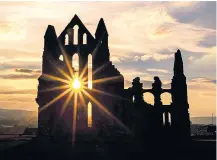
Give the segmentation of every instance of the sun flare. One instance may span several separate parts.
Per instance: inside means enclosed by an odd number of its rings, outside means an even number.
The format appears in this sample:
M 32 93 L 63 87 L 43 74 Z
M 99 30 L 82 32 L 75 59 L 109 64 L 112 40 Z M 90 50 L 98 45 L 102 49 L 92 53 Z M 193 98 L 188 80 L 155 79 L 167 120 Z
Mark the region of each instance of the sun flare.
M 73 79 L 75 80 L 72 80 L 70 85 L 71 89 L 78 90 L 76 91 L 81 90 L 82 86 L 82 85 L 81 81 L 77 78 Z

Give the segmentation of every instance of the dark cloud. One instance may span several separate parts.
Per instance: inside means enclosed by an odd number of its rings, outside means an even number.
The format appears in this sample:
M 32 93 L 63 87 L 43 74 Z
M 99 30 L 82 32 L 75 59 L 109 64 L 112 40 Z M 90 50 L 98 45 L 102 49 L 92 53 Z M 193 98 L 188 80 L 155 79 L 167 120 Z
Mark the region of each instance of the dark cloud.
M 203 27 L 205 28 L 216 29 L 216 2 L 198 2 L 192 7 L 180 8 L 176 8 L 176 10 L 169 11 L 170 14 L 180 22 L 183 23 L 188 23 Z
M 37 70 L 29 69 L 22 68 L 20 69 L 15 69 L 15 72 L 30 73 L 41 73 L 41 70 Z
M 28 75 L 24 74 L 11 74 L 7 75 L 0 75 L 0 78 L 5 79 L 34 79 L 39 78 L 40 74 L 32 74 Z
M 211 83 L 216 84 L 216 79 L 201 77 L 192 77 L 188 78 L 188 81 L 191 82 L 196 82 L 207 83 Z
M 40 63 L 36 64 L 37 63 L 33 64 L 32 62 L 32 64 L 24 62 L 22 63 L 23 62 L 19 63 L 16 62 L 12 63 L 5 63 L 0 65 L 0 70 L 4 70 L 18 68 L 26 68 L 24 67 L 28 66 L 28 68 L 33 68 L 37 70 L 39 70 L 41 68 L 40 65 L 41 67 Z
M 1 59 L 0 64 L 0 70 L 4 70 L 18 68 L 24 68 L 28 67 L 29 68 L 38 70 L 41 69 L 41 64 L 40 57 L 41 59 L 41 54 L 37 53 L 28 52 L 20 50 L 12 49 L 0 49 L 0 54 L 3 59 Z M 27 62 L 26 58 L 27 59 L 29 60 Z M 18 58 L 20 59 L 15 59 Z M 23 59 L 24 59 L 26 60 L 22 60 Z
M 188 85 L 189 83 L 188 88 L 196 90 L 202 90 L 204 91 L 200 93 L 204 93 L 204 95 L 207 90 L 212 91 L 210 90 L 215 91 L 216 89 L 216 80 L 213 78 L 196 77 L 190 77 L 188 78 L 187 79 L 187 83 Z
M 213 83 L 216 84 L 216 80 L 212 80 Z
M 28 89 L 24 90 L 0 90 L 0 94 L 31 94 L 36 95 L 37 94 L 37 90 L 35 89 Z
M 204 40 L 200 41 L 199 44 L 200 46 L 207 47 L 212 47 L 216 46 L 216 31 L 215 33 L 211 34 L 204 38 Z

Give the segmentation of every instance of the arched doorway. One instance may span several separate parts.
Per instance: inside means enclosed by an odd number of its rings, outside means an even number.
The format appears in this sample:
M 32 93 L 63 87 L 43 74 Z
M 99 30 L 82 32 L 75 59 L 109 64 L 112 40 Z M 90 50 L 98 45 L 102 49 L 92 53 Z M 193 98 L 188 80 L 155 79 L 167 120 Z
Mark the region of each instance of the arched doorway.
M 73 44 L 76 45 L 78 44 L 78 29 L 79 29 L 78 25 L 75 25 L 73 28 L 74 32 L 73 39 Z

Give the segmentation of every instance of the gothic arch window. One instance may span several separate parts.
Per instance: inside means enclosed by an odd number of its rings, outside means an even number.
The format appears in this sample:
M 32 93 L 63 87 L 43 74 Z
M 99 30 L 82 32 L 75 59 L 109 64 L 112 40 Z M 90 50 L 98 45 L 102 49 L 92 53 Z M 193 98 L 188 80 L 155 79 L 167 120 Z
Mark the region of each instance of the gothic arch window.
M 69 35 L 67 33 L 65 36 L 65 45 L 69 45 Z
M 163 105 L 170 105 L 172 101 L 171 94 L 167 92 L 165 92 L 161 94 L 161 100 Z
M 166 116 L 165 113 L 164 111 L 162 117 L 163 115 L 162 119 L 163 117 L 163 125 L 164 127 L 166 123 L 165 116 Z
M 63 55 L 60 55 L 59 58 L 60 61 L 63 61 L 64 60 Z
M 77 45 L 78 43 L 78 29 L 79 29 L 78 25 L 75 25 L 73 28 L 74 32 L 73 37 L 74 38 L 73 41 L 74 43 L 72 44 Z
M 145 92 L 143 95 L 145 102 L 150 103 L 148 104 L 154 105 L 154 98 L 153 94 L 149 93 L 150 92 Z
M 77 53 L 75 53 L 72 57 L 72 66 L 76 73 L 79 73 L 79 57 Z
M 168 120 L 170 127 L 171 125 L 171 115 L 169 111 L 168 113 Z
M 88 127 L 92 127 L 92 104 L 90 101 L 88 104 L 88 110 L 87 108 L 88 111 L 87 116 L 88 114 L 88 119 L 87 117 L 88 121 L 87 124 L 88 122 Z
M 92 56 L 90 53 L 88 56 L 88 88 L 91 89 L 92 89 Z
M 83 35 L 83 44 L 87 44 L 87 34 L 85 32 Z

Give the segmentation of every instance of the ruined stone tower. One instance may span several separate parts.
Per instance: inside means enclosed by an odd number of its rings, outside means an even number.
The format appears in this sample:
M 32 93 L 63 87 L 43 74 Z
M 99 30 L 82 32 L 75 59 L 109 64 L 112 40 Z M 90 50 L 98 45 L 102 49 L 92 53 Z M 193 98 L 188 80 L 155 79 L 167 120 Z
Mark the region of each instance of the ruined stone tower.
M 54 26 L 49 25 L 44 36 L 44 50 L 42 58 L 43 59 L 42 70 L 42 74 L 39 79 L 38 94 L 36 101 L 39 105 L 38 126 L 38 131 L 39 135 L 65 136 L 70 137 L 73 131 L 73 116 L 75 115 L 74 102 L 74 94 L 69 101 L 66 97 L 70 96 L 70 92 L 67 92 L 67 87 L 59 89 L 61 85 L 65 85 L 63 79 L 67 80 L 76 76 L 82 76 L 82 82 L 84 89 L 88 94 L 83 94 L 82 99 L 78 99 L 76 118 L 76 132 L 88 132 L 94 128 L 97 129 L 97 123 L 105 123 L 102 121 L 110 121 L 109 123 L 113 124 L 109 113 L 113 113 L 116 107 L 120 107 L 120 104 L 118 100 L 114 100 L 114 97 L 110 96 L 105 97 L 104 92 L 108 95 L 120 95 L 123 91 L 124 85 L 124 81 L 123 77 L 120 73 L 114 66 L 110 60 L 110 55 L 108 45 L 108 34 L 103 19 L 100 19 L 94 38 L 81 21 L 76 14 L 58 37 L 57 37 Z M 88 56 L 92 54 L 92 87 L 88 89 Z M 87 110 L 88 103 L 91 103 L 91 108 L 92 118 L 91 127 L 88 127 L 88 108 Z M 76 71 L 73 67 L 73 57 L 76 53 L 79 58 L 78 65 L 79 63 L 79 67 Z M 89 94 L 97 100 L 97 104 L 101 105 L 100 107 L 96 106 L 96 102 L 88 96 Z M 66 101 L 70 102 L 65 107 L 64 105 Z M 59 95 L 59 99 L 55 101 L 55 100 Z M 104 106 L 104 111 L 103 111 L 101 106 Z
M 181 140 L 189 139 L 190 133 L 189 107 L 188 103 L 186 78 L 184 74 L 181 53 L 179 50 L 175 53 L 174 74 L 171 85 L 171 89 L 163 89 L 161 81 L 159 77 L 155 76 L 151 89 L 144 89 L 139 77 L 135 78 L 132 83 L 132 87 L 124 90 L 124 79 L 120 72 L 115 67 L 110 60 L 110 54 L 108 44 L 108 32 L 102 17 L 99 22 L 95 33 L 95 37 L 88 31 L 76 14 L 58 37 L 56 34 L 55 28 L 49 25 L 44 36 L 44 50 L 42 58 L 42 74 L 39 78 L 38 93 L 36 100 L 39 106 L 38 119 L 38 136 L 52 136 L 63 141 L 72 140 L 81 135 L 83 141 L 86 134 L 97 137 L 103 136 L 107 135 L 111 137 L 123 132 L 121 131 L 132 131 L 132 135 L 136 137 L 138 141 L 152 139 L 153 136 L 163 139 L 175 137 Z M 166 92 L 172 95 L 172 103 L 168 105 L 161 104 L 161 94 Z M 77 90 L 69 85 L 76 77 L 82 82 L 82 90 Z M 146 103 L 143 93 L 150 92 L 154 97 L 154 105 Z M 74 67 L 75 64 L 73 60 L 75 55 L 78 55 L 78 67 Z M 90 59 L 92 63 L 92 72 L 89 72 L 88 64 Z M 91 79 L 91 86 L 88 85 Z
M 172 117 L 172 124 L 178 138 L 178 139 L 182 140 L 188 138 L 190 138 L 190 126 L 189 107 L 188 100 L 187 89 L 186 78 L 184 74 L 182 57 L 181 54 L 180 50 L 179 50 L 175 53 L 174 70 L 174 75 L 172 80 L 171 89 L 173 105 L 172 112 L 173 116 Z

